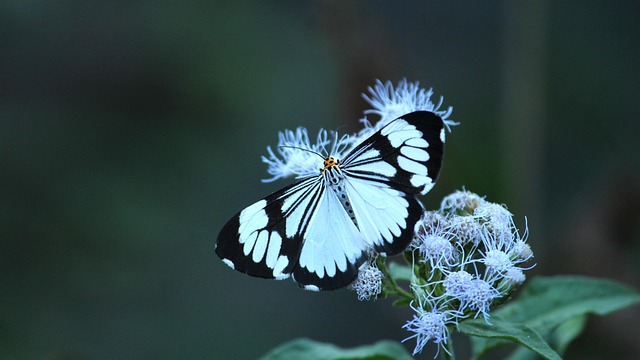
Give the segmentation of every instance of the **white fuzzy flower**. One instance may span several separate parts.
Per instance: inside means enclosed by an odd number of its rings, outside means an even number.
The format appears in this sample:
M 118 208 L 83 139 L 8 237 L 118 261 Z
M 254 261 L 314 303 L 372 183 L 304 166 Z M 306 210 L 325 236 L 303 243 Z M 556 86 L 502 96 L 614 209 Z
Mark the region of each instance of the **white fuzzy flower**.
M 267 147 L 268 156 L 262 156 L 262 161 L 268 165 L 267 172 L 273 177 L 263 180 L 264 183 L 291 176 L 302 177 L 319 174 L 324 160 L 328 155 L 341 160 L 352 148 L 356 139 L 347 135 L 340 136 L 335 132 L 328 132 L 322 128 L 319 132 L 315 143 L 311 143 L 307 130 L 301 126 L 294 131 L 288 130 L 279 133 L 279 139 L 276 151 L 272 151 L 271 147 Z
M 449 333 L 445 322 L 446 318 L 444 313 L 432 311 L 433 312 L 425 312 L 419 315 L 414 314 L 413 319 L 408 322 L 402 327 L 415 334 L 405 339 L 405 341 L 416 337 L 416 345 L 413 352 L 414 356 L 422 351 L 425 345 L 430 341 L 437 344 L 447 340 Z
M 433 93 L 431 89 L 426 90 L 420 87 L 418 82 L 413 83 L 409 83 L 406 79 L 402 79 L 395 88 L 390 81 L 384 83 L 377 79 L 376 86 L 368 88 L 370 95 L 363 94 L 363 98 L 374 108 L 365 111 L 365 115 L 370 114 L 374 114 L 380 116 L 379 120 L 374 126 L 365 118 L 361 120 L 365 127 L 359 134 L 361 136 L 367 136 L 378 130 L 391 121 L 403 115 L 420 110 L 433 112 L 443 119 L 448 129 L 453 125 L 458 124 L 448 119 L 453 109 L 449 107 L 445 110 L 440 110 L 442 103 L 442 97 L 436 105 L 430 100 Z
M 426 235 L 422 237 L 422 240 L 418 249 L 424 261 L 428 261 L 432 269 L 442 269 L 453 262 L 455 258 L 455 249 L 449 238 L 439 235 L 434 234 L 432 235 Z
M 457 326 L 457 321 L 458 315 L 456 310 L 448 310 L 440 303 L 437 300 L 430 297 L 424 298 L 419 298 L 420 302 L 416 305 L 413 301 L 410 305 L 414 312 L 413 318 L 403 325 L 403 328 L 415 334 L 404 339 L 403 342 L 415 338 L 416 340 L 416 345 L 413 352 L 414 356 L 422 351 L 425 345 L 430 341 L 439 346 L 434 358 L 437 357 L 441 348 L 448 353 L 448 351 L 445 346 L 449 337 L 449 326 Z
M 494 300 L 501 297 L 501 293 L 488 282 L 482 279 L 474 279 L 466 290 L 466 292 L 461 305 L 462 308 L 468 308 L 476 313 L 475 317 L 480 314 L 488 321 L 489 315 L 490 307 Z
M 415 248 L 419 247 L 420 237 L 421 235 L 432 234 L 445 231 L 444 229 L 448 228 L 448 223 L 449 219 L 437 211 L 425 211 L 420 220 L 416 224 L 414 228 L 415 233 L 413 247 Z
M 510 227 L 497 232 L 486 229 L 483 233 L 482 240 L 482 249 L 480 262 L 484 264 L 486 269 L 486 280 L 493 282 L 499 281 L 507 275 L 505 274 L 513 269 L 527 270 L 532 267 L 523 268 L 521 265 L 533 256 L 531 249 L 524 239 L 520 237 L 518 230 L 512 220 L 510 220 Z M 529 230 L 525 229 L 525 235 Z
M 429 262 L 432 270 L 438 269 L 440 272 L 452 264 L 453 264 L 456 258 L 456 250 L 453 244 L 453 239 L 450 233 L 446 231 L 442 216 L 430 216 L 428 211 L 416 226 L 417 230 L 412 243 L 412 247 L 418 250 L 422 261 Z
M 496 234 L 496 236 L 505 236 L 510 237 L 513 227 L 514 229 L 513 219 L 513 215 L 502 205 L 497 204 L 486 201 L 477 206 L 473 214 L 484 221 L 483 225 L 488 229 Z
M 504 275 L 504 277 L 508 282 L 508 286 L 518 285 L 522 284 L 526 279 L 526 277 L 522 269 L 514 267 L 508 269 Z
M 447 230 L 456 237 L 459 243 L 463 246 L 467 244 L 472 244 L 476 245 L 481 241 L 483 229 L 481 225 L 474 216 L 468 215 L 462 215 L 458 216 L 448 216 L 448 225 Z
M 449 297 L 457 299 L 461 301 L 465 299 L 468 289 L 472 286 L 472 283 L 474 279 L 473 275 L 464 270 L 460 270 L 458 271 L 452 272 L 447 275 L 443 282 L 443 285 L 445 289 L 445 295 Z
M 366 262 L 359 270 L 356 280 L 351 284 L 351 288 L 356 291 L 359 301 L 368 300 L 372 298 L 377 299 L 377 297 L 382 291 L 382 280 L 384 276 L 382 272 L 376 267 Z
M 533 253 L 530 247 L 525 241 L 525 240 L 520 239 L 515 242 L 515 243 L 513 247 L 513 254 L 516 256 L 517 260 L 524 261 L 526 261 L 533 257 Z
M 473 214 L 476 208 L 487 202 L 484 199 L 478 195 L 469 191 L 462 189 L 464 190 L 457 190 L 453 193 L 445 197 L 441 202 L 440 211 L 448 214 L 461 215 L 466 215 Z
M 513 268 L 514 264 L 510 258 L 508 254 L 501 250 L 493 249 L 487 252 L 482 260 L 487 269 L 489 273 L 493 274 L 498 273 L 503 273 Z

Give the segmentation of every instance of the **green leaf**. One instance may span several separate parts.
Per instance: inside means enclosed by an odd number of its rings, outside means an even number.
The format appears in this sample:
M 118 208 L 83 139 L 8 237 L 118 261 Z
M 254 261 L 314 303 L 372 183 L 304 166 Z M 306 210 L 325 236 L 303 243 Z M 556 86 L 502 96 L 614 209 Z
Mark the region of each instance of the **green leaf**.
M 583 331 L 586 326 L 587 318 L 586 314 L 581 316 L 577 316 L 569 320 L 558 326 L 558 328 L 553 332 L 552 336 L 551 341 L 553 348 L 557 350 L 561 354 L 563 354 L 570 343 L 578 337 Z
M 561 324 L 577 316 L 589 314 L 605 315 L 628 306 L 640 303 L 640 293 L 633 289 L 612 281 L 576 276 L 558 276 L 554 277 L 542 277 L 534 278 L 522 292 L 517 300 L 509 303 L 494 313 L 506 320 L 526 323 L 544 336 L 548 336 Z
M 391 341 L 380 341 L 372 345 L 363 346 L 350 349 L 344 349 L 331 344 L 318 342 L 308 339 L 297 339 L 284 344 L 274 349 L 259 360 L 296 360 L 300 359 L 313 360 L 412 360 L 411 356 L 399 343 Z
M 563 354 L 570 343 L 572 341 L 580 335 L 586 325 L 587 315 L 578 316 L 571 319 L 560 325 L 553 333 L 550 341 L 553 348 L 561 355 Z M 524 348 L 518 348 L 506 360 L 536 360 L 537 358 L 534 353 Z
M 491 319 L 497 316 L 508 322 L 525 324 L 534 330 L 544 339 L 551 340 L 554 335 L 560 337 L 554 344 L 554 348 L 562 353 L 569 343 L 583 331 L 577 318 L 590 314 L 605 315 L 628 306 L 640 303 L 640 295 L 636 290 L 612 281 L 576 276 L 557 276 L 555 277 L 536 277 L 523 290 L 518 299 L 513 301 L 494 312 Z M 473 339 L 474 354 L 482 354 L 494 347 L 505 344 L 505 340 L 493 339 Z M 563 324 L 567 324 L 568 329 L 559 328 Z M 571 326 L 572 321 L 576 322 Z
M 390 262 L 388 265 L 390 275 L 392 276 L 395 281 L 410 281 L 413 275 L 412 270 L 409 266 L 404 265 L 394 262 Z
M 546 359 L 557 360 L 561 360 L 561 358 L 534 329 L 524 324 L 505 321 L 497 316 L 491 316 L 491 324 L 486 323 L 483 319 L 475 319 L 462 322 L 458 327 L 459 331 L 465 334 L 484 338 L 501 339 L 507 340 L 518 343 L 533 351 Z M 474 355 L 477 359 L 484 354 L 488 349 L 475 349 L 474 345 Z

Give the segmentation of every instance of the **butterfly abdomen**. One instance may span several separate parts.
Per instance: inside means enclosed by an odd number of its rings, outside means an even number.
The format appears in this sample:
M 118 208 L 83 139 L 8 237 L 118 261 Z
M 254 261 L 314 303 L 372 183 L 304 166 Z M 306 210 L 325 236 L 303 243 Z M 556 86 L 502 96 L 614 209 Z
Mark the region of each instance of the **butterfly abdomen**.
M 334 191 L 344 209 L 347 213 L 353 223 L 358 227 L 354 211 L 345 188 L 344 181 L 345 176 L 341 168 L 340 161 L 332 157 L 327 157 L 324 161 L 324 169 L 321 170 L 324 177 L 326 185 L 332 190 Z

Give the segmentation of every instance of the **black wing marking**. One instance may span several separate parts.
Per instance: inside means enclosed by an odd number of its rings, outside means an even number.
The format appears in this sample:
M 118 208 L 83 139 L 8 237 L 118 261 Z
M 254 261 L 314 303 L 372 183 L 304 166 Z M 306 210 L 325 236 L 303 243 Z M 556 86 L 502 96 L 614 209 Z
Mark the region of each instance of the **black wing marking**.
M 229 266 L 239 271 L 256 277 L 282 279 L 287 278 L 296 266 L 303 241 L 303 235 L 311 217 L 316 210 L 318 202 L 325 190 L 318 177 L 311 177 L 292 184 L 274 193 L 246 208 L 237 214 L 223 227 L 218 236 L 215 250 L 217 255 Z
M 426 194 L 433 186 L 440 172 L 444 153 L 444 123 L 441 118 L 432 112 L 418 111 L 403 116 L 391 122 L 364 141 L 351 151 L 343 161 L 343 167 L 346 174 L 353 177 L 383 182 L 398 190 L 412 194 Z

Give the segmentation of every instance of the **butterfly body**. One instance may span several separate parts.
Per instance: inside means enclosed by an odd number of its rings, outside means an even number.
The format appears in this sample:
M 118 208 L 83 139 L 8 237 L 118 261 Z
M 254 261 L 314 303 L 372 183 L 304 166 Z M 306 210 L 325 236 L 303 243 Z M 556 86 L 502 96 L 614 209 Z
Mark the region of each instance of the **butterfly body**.
M 430 112 L 421 111 L 408 114 L 390 122 L 356 146 L 345 156 L 342 162 L 333 156 L 319 157 L 319 171 L 302 177 L 293 183 L 242 210 L 223 227 L 217 239 L 216 252 L 229 267 L 253 276 L 278 279 L 293 276 L 295 282 L 309 290 L 324 290 L 340 288 L 352 282 L 357 275 L 358 269 L 374 252 L 392 256 L 403 251 L 411 241 L 416 223 L 422 214 L 423 208 L 416 196 L 428 192 L 433 186 L 441 167 L 444 141 L 444 124 L 438 116 Z

